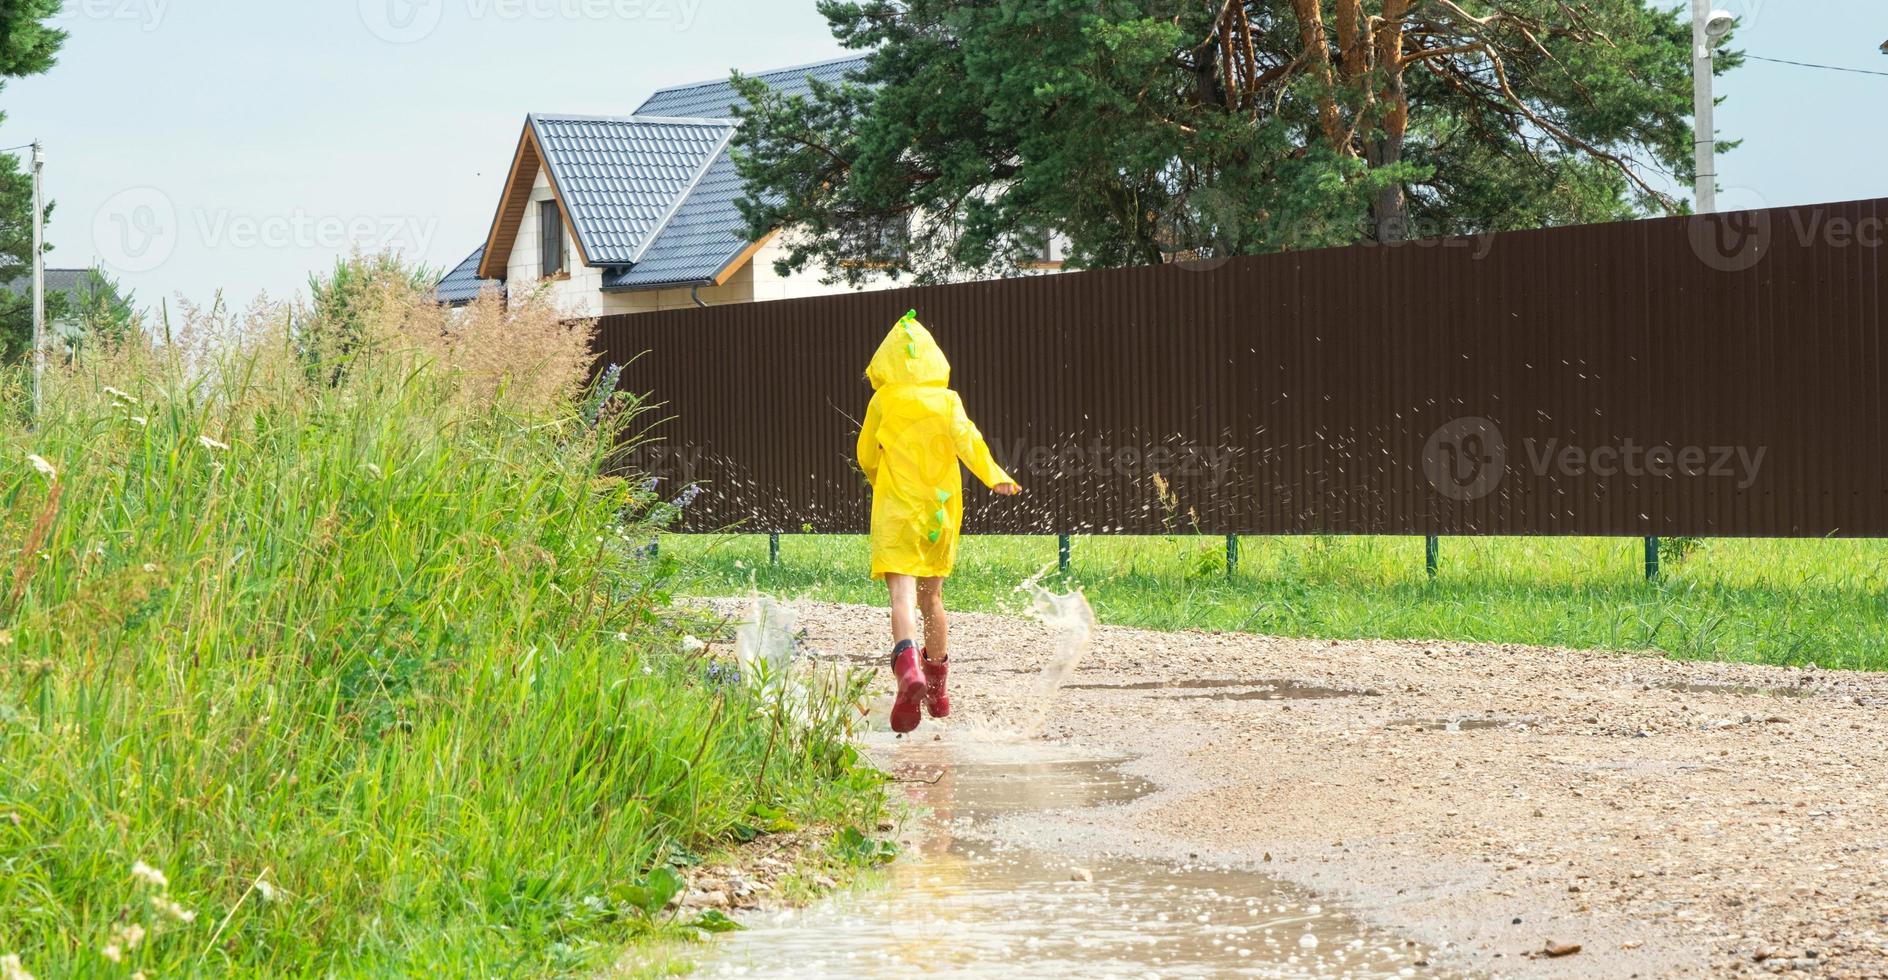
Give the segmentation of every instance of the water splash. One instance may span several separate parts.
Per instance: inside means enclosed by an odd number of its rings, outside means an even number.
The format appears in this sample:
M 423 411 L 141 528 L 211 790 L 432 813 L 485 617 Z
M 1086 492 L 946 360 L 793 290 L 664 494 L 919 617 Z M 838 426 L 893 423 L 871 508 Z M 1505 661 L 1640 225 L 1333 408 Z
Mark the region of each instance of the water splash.
M 1024 738 L 1038 738 L 1046 722 L 1048 710 L 1059 690 L 1078 667 L 1091 648 L 1097 624 L 1092 609 L 1080 589 L 1059 595 L 1042 586 L 1040 581 L 1046 569 L 1019 585 L 1018 590 L 1030 596 L 1029 615 L 1054 633 L 1054 651 L 1037 677 L 1033 706 L 1019 733 Z
M 750 603 L 745 620 L 735 631 L 735 653 L 744 681 L 757 688 L 777 693 L 786 680 L 791 664 L 797 629 L 797 613 L 768 596 L 757 592 L 750 594 Z

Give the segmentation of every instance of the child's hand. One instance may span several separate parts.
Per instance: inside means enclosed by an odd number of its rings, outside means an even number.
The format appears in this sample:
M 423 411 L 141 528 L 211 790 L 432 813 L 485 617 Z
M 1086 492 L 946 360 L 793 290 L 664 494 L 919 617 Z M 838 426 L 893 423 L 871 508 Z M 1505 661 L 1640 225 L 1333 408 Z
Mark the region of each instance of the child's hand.
M 1015 483 L 1003 483 L 992 488 L 995 493 L 1005 496 L 1013 496 L 1021 493 L 1021 487 Z

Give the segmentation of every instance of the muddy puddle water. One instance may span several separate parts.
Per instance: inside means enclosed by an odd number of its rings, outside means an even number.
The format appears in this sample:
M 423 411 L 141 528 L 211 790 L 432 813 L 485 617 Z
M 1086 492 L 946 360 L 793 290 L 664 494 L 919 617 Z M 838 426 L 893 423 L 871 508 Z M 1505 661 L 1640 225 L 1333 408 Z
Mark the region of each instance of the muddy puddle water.
M 874 735 L 872 755 L 901 781 L 893 790 L 916 806 L 903 854 L 875 887 L 828 899 L 805 910 L 761 914 L 746 920 L 747 930 L 730 935 L 698 971 L 709 976 L 907 976 L 915 971 L 954 976 L 1315 977 L 1386 977 L 1432 975 L 1424 950 L 1381 935 L 1318 903 L 1316 897 L 1259 874 L 1127 859 L 1074 859 L 1001 842 L 991 830 L 1007 816 L 1041 814 L 1129 802 L 1154 789 L 1113 764 L 1069 758 L 1042 744 L 986 740 L 897 742 Z

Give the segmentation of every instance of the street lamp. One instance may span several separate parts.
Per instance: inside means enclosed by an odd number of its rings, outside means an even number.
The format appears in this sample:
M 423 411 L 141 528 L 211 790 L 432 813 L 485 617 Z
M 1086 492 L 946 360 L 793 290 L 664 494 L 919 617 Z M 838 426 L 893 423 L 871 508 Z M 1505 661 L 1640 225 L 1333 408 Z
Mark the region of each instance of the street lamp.
M 1692 0 L 1694 49 L 1693 54 L 1695 132 L 1694 168 L 1696 172 L 1695 209 L 1700 214 L 1715 212 L 1715 147 L 1713 77 L 1713 50 L 1717 42 L 1727 35 L 1735 25 L 1735 17 L 1726 11 L 1710 9 L 1710 0 Z

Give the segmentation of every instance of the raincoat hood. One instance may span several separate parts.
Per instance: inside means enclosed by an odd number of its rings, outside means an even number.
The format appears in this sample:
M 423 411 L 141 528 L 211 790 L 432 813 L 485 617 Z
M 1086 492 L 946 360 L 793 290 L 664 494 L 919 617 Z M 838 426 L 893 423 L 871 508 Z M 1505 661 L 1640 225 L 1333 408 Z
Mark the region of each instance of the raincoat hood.
M 908 313 L 890 331 L 872 358 L 867 370 L 867 376 L 876 391 L 895 385 L 914 385 L 936 387 L 949 387 L 950 365 L 938 344 L 912 311 Z

